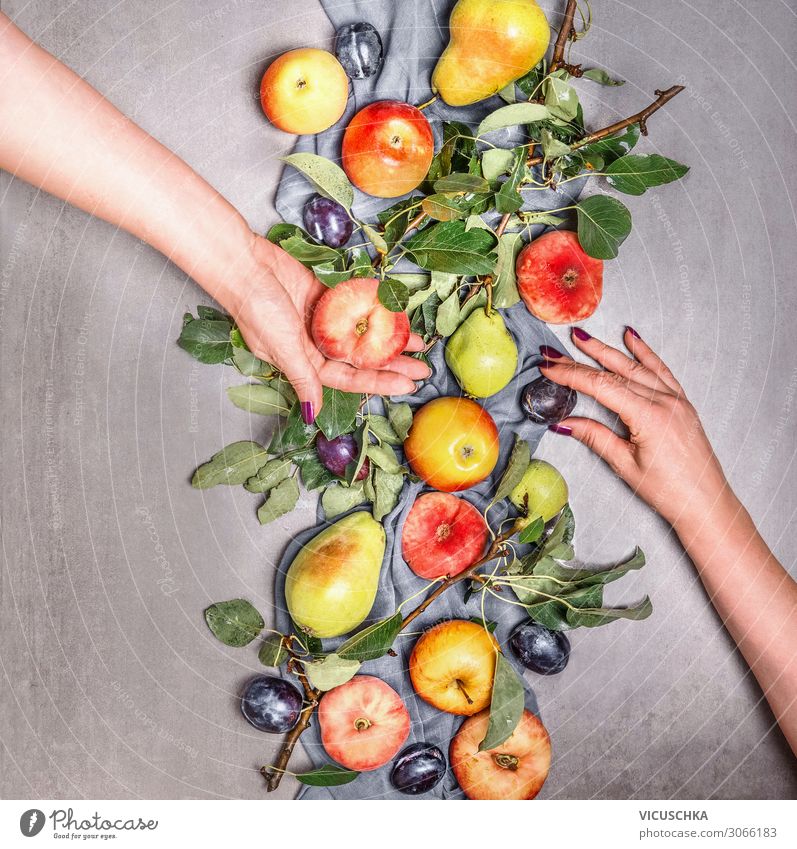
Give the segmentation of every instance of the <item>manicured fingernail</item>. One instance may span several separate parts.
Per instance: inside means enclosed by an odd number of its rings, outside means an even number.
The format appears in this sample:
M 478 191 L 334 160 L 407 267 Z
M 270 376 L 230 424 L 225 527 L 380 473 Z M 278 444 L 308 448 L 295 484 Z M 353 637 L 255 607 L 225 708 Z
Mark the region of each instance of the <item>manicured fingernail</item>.
M 541 345 L 539 348 L 541 355 L 548 359 L 558 359 L 564 356 L 561 352 L 550 346 L 546 345 Z
M 640 335 L 637 332 L 633 327 L 629 326 L 625 327 L 629 333 L 635 338 L 637 339 L 641 339 Z
M 592 338 L 590 334 L 586 331 L 579 327 L 573 327 L 572 332 L 575 337 L 581 341 L 587 341 Z
M 548 429 L 552 432 L 568 436 L 572 435 L 572 429 L 568 426 L 557 424 L 548 425 Z
M 301 417 L 305 424 L 310 425 L 315 421 L 315 416 L 313 404 L 310 402 L 301 402 L 300 409 Z

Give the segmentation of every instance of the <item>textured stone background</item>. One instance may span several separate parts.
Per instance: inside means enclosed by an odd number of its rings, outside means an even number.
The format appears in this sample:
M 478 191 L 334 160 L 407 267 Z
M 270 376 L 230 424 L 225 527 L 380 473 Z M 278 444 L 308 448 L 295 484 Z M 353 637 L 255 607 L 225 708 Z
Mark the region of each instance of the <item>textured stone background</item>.
M 261 529 L 254 518 L 255 496 L 221 488 L 200 495 L 187 485 L 193 467 L 230 440 L 263 436 L 262 425 L 231 407 L 222 394 L 230 372 L 196 364 L 175 346 L 181 315 L 203 297 L 195 285 L 147 246 L 3 174 L 0 178 L 0 355 L 2 362 L 0 529 L 2 533 L 0 791 L 3 797 L 262 797 L 258 766 L 268 761 L 278 742 L 247 727 L 234 706 L 240 683 L 258 667 L 255 651 L 226 650 L 206 630 L 200 612 L 211 601 L 243 594 L 269 608 L 272 564 L 292 532 L 313 523 L 311 500 L 276 528 Z M 797 505 L 792 464 L 795 452 L 795 215 L 787 177 L 794 174 L 797 73 L 786 52 L 797 36 L 794 12 L 775 0 L 757 3 L 754 12 L 731 0 L 711 3 L 597 0 L 593 31 L 579 46 L 580 58 L 629 81 L 619 90 L 582 84 L 595 127 L 639 109 L 657 88 L 683 81 L 690 89 L 651 121 L 651 137 L 639 149 L 661 151 L 693 166 L 684 182 L 626 199 L 636 223 L 618 261 L 607 265 L 606 298 L 587 329 L 615 343 L 625 322 L 634 325 L 674 368 L 697 406 L 734 484 L 782 561 L 793 569 L 797 543 L 789 530 Z M 796 797 L 794 761 L 755 685 L 697 583 L 691 565 L 666 527 L 579 445 L 550 435 L 538 453 L 564 469 L 572 487 L 580 557 L 603 563 L 641 543 L 651 565 L 625 582 L 627 598 L 649 591 L 656 606 L 652 619 L 575 634 L 572 661 L 563 675 L 537 681 L 536 691 L 554 743 L 555 760 L 544 798 Z M 314 1 L 225 0 L 119 3 L 3 0 L 3 11 L 211 180 L 260 231 L 273 221 L 272 193 L 291 139 L 268 126 L 256 101 L 257 82 L 271 56 L 300 45 L 329 46 L 329 24 Z M 296 787 L 286 780 L 279 793 L 290 797 Z

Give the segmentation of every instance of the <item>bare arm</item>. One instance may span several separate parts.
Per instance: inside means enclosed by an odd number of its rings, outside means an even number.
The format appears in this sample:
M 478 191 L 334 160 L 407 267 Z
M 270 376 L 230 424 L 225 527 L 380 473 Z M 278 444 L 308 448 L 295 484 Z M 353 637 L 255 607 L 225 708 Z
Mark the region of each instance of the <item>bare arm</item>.
M 630 431 L 626 440 L 595 420 L 572 417 L 551 429 L 580 440 L 598 454 L 646 501 L 671 523 L 695 565 L 710 599 L 758 681 L 792 750 L 797 754 L 797 585 L 770 551 L 744 507 L 732 491 L 695 412 L 670 370 L 635 332 L 627 328 L 624 339 L 631 357 L 576 329 L 572 338 L 577 347 L 604 368 L 599 370 L 562 357 L 542 369 L 548 378 L 590 395 L 619 415 Z
M 183 269 L 235 317 L 250 347 L 257 355 L 279 367 L 293 383 L 309 419 L 321 407 L 321 383 L 353 391 L 395 395 L 415 390 L 414 380 L 429 376 L 429 368 L 419 361 L 401 356 L 382 372 L 360 370 L 325 360 L 313 343 L 307 330 L 307 314 L 324 289 L 309 271 L 276 246 L 253 234 L 240 214 L 225 199 L 182 160 L 121 113 L 90 85 L 27 37 L 0 12 L 0 167 L 60 198 L 147 241 Z M 413 336 L 409 347 L 417 351 L 423 342 Z

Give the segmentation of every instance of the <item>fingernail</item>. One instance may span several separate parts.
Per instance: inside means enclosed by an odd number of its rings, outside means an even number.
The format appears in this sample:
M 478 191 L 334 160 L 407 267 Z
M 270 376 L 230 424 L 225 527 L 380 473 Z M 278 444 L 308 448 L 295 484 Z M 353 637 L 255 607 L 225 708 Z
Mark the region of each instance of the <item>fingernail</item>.
M 575 337 L 581 341 L 587 341 L 592 338 L 590 334 L 586 331 L 579 327 L 573 327 L 572 332 Z
M 563 357 L 563 354 L 559 351 L 552 347 L 547 345 L 541 345 L 539 348 L 541 354 L 547 359 L 558 359 Z
M 555 433 L 568 436 L 572 435 L 572 429 L 568 426 L 557 424 L 553 424 L 548 426 L 549 430 Z
M 640 335 L 637 332 L 633 327 L 627 325 L 626 329 L 633 337 L 637 339 L 641 339 Z
M 305 424 L 310 425 L 315 421 L 315 416 L 313 404 L 310 402 L 301 402 L 300 409 L 301 417 Z

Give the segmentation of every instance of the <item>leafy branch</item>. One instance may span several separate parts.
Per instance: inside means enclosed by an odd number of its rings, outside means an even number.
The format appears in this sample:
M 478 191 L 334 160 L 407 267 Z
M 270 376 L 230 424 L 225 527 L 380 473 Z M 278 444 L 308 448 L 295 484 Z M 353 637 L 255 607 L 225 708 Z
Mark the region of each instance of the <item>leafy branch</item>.
M 562 23 L 555 42 L 551 62 L 550 71 L 554 72 L 562 68 L 573 77 L 579 77 L 583 74 L 580 65 L 572 65 L 565 62 L 564 55 L 567 44 L 576 37 L 576 31 L 574 25 L 574 18 L 578 5 L 578 0 L 568 0 L 564 14 Z

